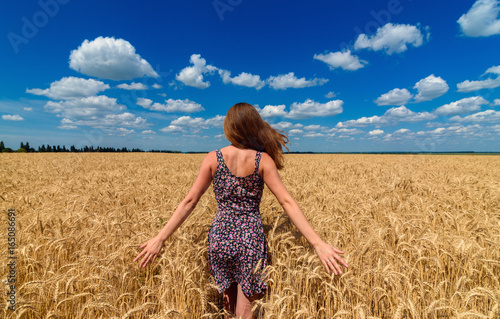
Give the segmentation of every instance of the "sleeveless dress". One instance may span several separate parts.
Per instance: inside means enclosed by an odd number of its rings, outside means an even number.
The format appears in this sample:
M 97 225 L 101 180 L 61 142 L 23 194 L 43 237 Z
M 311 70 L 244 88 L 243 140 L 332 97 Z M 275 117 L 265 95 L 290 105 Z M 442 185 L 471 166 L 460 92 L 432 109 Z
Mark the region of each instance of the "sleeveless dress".
M 258 169 L 262 153 L 257 151 L 255 162 L 255 169 L 253 173 L 247 176 L 239 177 L 232 174 L 226 165 L 221 150 L 216 150 L 218 166 L 213 181 L 213 187 L 218 207 L 217 212 L 209 231 L 207 243 L 208 260 L 211 272 L 215 279 L 219 292 L 224 292 L 234 282 L 239 283 L 245 296 L 250 297 L 267 289 L 267 284 L 264 280 L 264 269 L 267 263 L 267 247 L 259 208 L 264 186 L 264 182 L 258 173 Z

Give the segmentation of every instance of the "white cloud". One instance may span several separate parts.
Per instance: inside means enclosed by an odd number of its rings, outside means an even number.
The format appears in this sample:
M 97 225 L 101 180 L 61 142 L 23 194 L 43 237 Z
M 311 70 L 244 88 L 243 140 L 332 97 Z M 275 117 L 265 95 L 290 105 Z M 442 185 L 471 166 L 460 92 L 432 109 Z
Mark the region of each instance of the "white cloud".
M 155 83 L 151 86 L 156 89 L 161 89 L 162 87 L 162 85 Z
M 117 88 L 128 90 L 147 90 L 148 88 L 147 86 L 142 83 L 131 82 L 133 83 L 129 84 L 123 83 L 124 84 L 117 85 Z
M 313 58 L 321 61 L 329 65 L 330 69 L 332 70 L 339 67 L 343 69 L 352 71 L 357 70 L 364 67 L 364 65 L 368 63 L 367 61 L 361 60 L 356 55 L 352 55 L 350 49 L 345 51 L 332 52 L 325 54 L 315 54 Z
M 428 112 L 421 112 L 417 113 L 412 111 L 404 106 L 394 107 L 386 111 L 383 116 L 385 118 L 389 121 L 398 122 L 419 122 L 427 120 L 432 120 L 436 118 L 436 115 Z
M 500 66 L 494 66 L 489 68 L 483 75 L 490 74 L 495 74 L 498 76 L 494 79 L 489 78 L 485 80 L 472 81 L 466 80 L 462 82 L 457 84 L 458 91 L 461 92 L 465 92 L 465 93 L 479 90 L 484 89 L 492 89 L 500 86 Z
M 285 105 L 266 105 L 263 109 L 259 111 L 260 115 L 264 118 L 274 117 L 281 116 L 285 116 L 288 114 L 285 110 Z
M 186 132 L 188 128 L 192 132 L 197 132 L 201 129 L 208 129 L 214 127 L 222 127 L 225 116 L 217 115 L 211 118 L 205 119 L 200 117 L 194 118 L 187 116 L 183 116 L 171 121 L 170 125 L 164 128 L 160 129 L 160 131 L 167 133 L 182 132 Z
M 351 120 L 340 122 L 336 125 L 337 128 L 346 127 L 360 127 L 372 125 L 376 126 L 389 125 L 394 125 L 400 122 L 418 122 L 422 121 L 435 119 L 437 115 L 427 112 L 414 112 L 410 110 L 404 106 L 394 107 L 386 111 L 382 116 L 362 117 L 356 120 Z
M 243 72 L 235 77 L 231 78 L 231 72 L 226 70 L 219 69 L 219 73 L 222 79 L 225 84 L 231 83 L 235 85 L 255 88 L 258 90 L 265 86 L 265 82 L 261 80 L 259 75 L 253 75 L 249 73 Z
M 151 130 L 145 130 L 140 133 L 142 134 L 155 134 L 157 133 Z
M 320 117 L 333 116 L 342 113 L 343 109 L 342 110 L 343 100 L 333 100 L 326 103 L 321 103 L 308 99 L 304 103 L 299 103 L 295 102 L 291 105 L 289 113 L 285 116 L 288 118 L 297 119 L 302 119 L 316 117 Z
M 453 116 L 450 120 L 450 121 L 457 122 L 462 122 L 483 123 L 499 123 L 500 121 L 500 112 L 493 110 L 487 110 L 485 111 L 476 113 L 463 117 L 458 116 Z
M 302 134 L 304 131 L 300 129 L 292 129 L 287 132 L 289 136 L 290 135 L 293 135 Z
M 297 78 L 294 74 L 294 72 L 289 72 L 291 73 L 276 76 L 272 76 L 267 79 L 269 86 L 276 90 L 280 89 L 284 90 L 288 88 L 302 88 L 315 86 L 322 85 L 328 82 L 328 79 L 318 78 L 307 80 L 304 78 Z
M 203 57 L 202 59 L 200 54 L 193 54 L 190 58 L 190 62 L 194 66 L 189 66 L 183 69 L 182 69 L 180 73 L 176 75 L 176 79 L 181 82 L 188 86 L 204 89 L 210 87 L 210 82 L 204 81 L 203 76 L 205 74 L 211 74 L 218 69 L 214 66 L 206 64 L 206 61 Z
M 492 104 L 494 106 L 499 106 L 500 104 L 500 99 L 495 99 Z
M 375 51 L 384 50 L 386 54 L 401 53 L 407 50 L 409 45 L 412 45 L 417 48 L 423 44 L 423 36 L 420 30 L 416 26 L 410 25 L 388 23 L 382 27 L 378 28 L 376 34 L 368 37 L 366 34 L 360 34 L 357 39 L 354 45 L 354 49 L 371 49 Z
M 23 107 L 23 110 L 26 111 L 33 111 L 33 108 L 31 107 Z
M 117 135 L 121 136 L 125 136 L 130 134 L 135 133 L 135 130 L 131 129 L 129 130 L 124 128 L 118 127 L 120 128 L 116 128 L 116 132 L 118 133 Z
M 290 122 L 280 121 L 282 122 L 271 124 L 270 125 L 274 128 L 280 130 L 295 129 L 299 129 L 303 127 L 303 125 L 298 123 L 294 124 Z
M 171 125 L 168 126 L 161 129 L 159 130 L 165 133 L 172 133 L 181 132 L 185 132 L 185 130 L 179 126 Z
M 500 34 L 500 20 L 498 17 L 500 10 L 500 1 L 496 0 L 478 0 L 473 5 L 468 12 L 462 15 L 457 22 L 458 22 L 464 35 L 471 37 L 485 37 L 497 34 Z
M 448 116 L 475 112 L 480 111 L 481 105 L 488 104 L 490 103 L 482 97 L 478 96 L 474 96 L 476 97 L 471 97 L 462 99 L 442 106 L 436 109 L 434 113 L 441 116 Z
M 170 99 L 166 100 L 164 104 L 153 102 L 152 100 L 144 98 L 138 98 L 136 103 L 140 106 L 147 109 L 157 111 L 161 111 L 170 113 L 175 112 L 181 112 L 190 113 L 199 112 L 205 110 L 201 105 L 193 101 L 187 99 L 183 100 L 177 99 L 179 100 Z
M 398 130 L 394 132 L 392 133 L 394 134 L 404 134 L 412 132 L 409 129 L 403 128 Z
M 415 97 L 415 102 L 419 102 L 428 101 L 434 99 L 443 95 L 448 91 L 449 87 L 447 83 L 441 77 L 437 77 L 432 74 L 427 77 L 421 80 L 415 84 L 414 89 L 418 89 L 418 93 Z
M 13 114 L 15 115 L 2 115 L 2 119 L 4 120 L 11 121 L 23 121 L 24 119 L 24 118 L 17 114 Z
M 385 131 L 378 129 L 374 129 L 376 130 L 369 131 L 368 134 L 372 136 L 377 136 L 385 133 L 383 132 Z
M 406 104 L 412 97 L 412 95 L 407 89 L 403 88 L 404 89 L 395 88 L 387 93 L 383 94 L 375 100 L 375 103 L 380 106 L 383 105 L 399 105 Z
M 30 93 L 36 95 L 46 96 L 52 99 L 67 99 L 78 98 L 95 95 L 100 92 L 110 88 L 108 84 L 92 79 L 86 79 L 69 76 L 71 77 L 65 77 L 58 81 L 56 81 L 50 84 L 50 88 L 46 89 L 26 89 L 26 93 Z
M 336 93 L 333 91 L 329 92 L 325 95 L 326 98 L 331 99 L 338 95 L 338 93 Z
M 63 129 L 73 129 L 79 126 L 89 126 L 97 128 L 101 128 L 113 133 L 120 133 L 120 130 L 117 130 L 116 126 L 124 126 L 142 128 L 150 125 L 145 118 L 137 117 L 134 114 L 127 112 L 120 114 L 107 114 L 101 117 L 90 117 L 76 120 L 72 120 L 64 117 L 61 121 L 62 126 L 57 127 Z
M 83 74 L 100 78 L 114 80 L 129 80 L 135 78 L 147 76 L 156 78 L 159 77 L 148 62 L 135 53 L 135 49 L 128 41 L 121 39 L 116 39 L 113 37 L 99 37 L 92 41 L 86 40 L 75 50 L 71 51 L 70 58 L 70 68 Z
M 377 116 L 374 116 L 370 117 L 362 117 L 356 120 L 350 120 L 342 122 L 338 122 L 338 123 L 335 128 L 352 127 L 361 127 L 371 125 L 380 125 L 389 124 L 389 122 L 385 118 Z
M 101 95 L 99 96 L 92 96 L 88 97 L 57 102 L 50 101 L 45 104 L 44 109 L 47 111 L 54 113 L 59 113 L 59 116 L 71 119 L 93 119 L 93 120 L 104 117 L 106 114 L 125 109 L 125 105 L 116 104 L 117 98 L 111 98 Z

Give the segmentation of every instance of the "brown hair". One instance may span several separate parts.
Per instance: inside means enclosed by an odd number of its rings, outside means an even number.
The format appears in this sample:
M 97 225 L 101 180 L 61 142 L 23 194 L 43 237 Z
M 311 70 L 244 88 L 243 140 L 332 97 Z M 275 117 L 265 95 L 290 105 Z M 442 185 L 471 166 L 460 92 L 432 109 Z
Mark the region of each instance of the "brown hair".
M 247 103 L 237 103 L 229 109 L 226 116 L 223 124 L 225 137 L 235 146 L 242 149 L 247 148 L 259 151 L 265 151 L 274 161 L 278 170 L 284 168 L 284 158 L 282 152 L 282 146 L 289 150 L 286 146 L 289 141 L 285 131 L 280 131 L 273 128 L 266 122 L 262 118 L 256 109 L 251 105 Z

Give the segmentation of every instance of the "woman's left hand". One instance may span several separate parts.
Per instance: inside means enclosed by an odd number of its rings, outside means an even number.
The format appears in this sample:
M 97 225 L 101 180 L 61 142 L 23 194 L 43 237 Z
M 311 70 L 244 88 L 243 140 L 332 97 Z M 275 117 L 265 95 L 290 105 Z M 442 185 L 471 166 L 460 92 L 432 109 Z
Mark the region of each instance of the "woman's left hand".
M 335 275 L 342 274 L 342 271 L 340 267 L 339 263 L 347 268 L 348 266 L 346 262 L 338 254 L 344 254 L 344 252 L 333 246 L 326 243 L 322 241 L 314 247 L 321 261 L 329 274 L 331 269 Z
M 151 260 L 151 264 L 153 264 L 164 245 L 164 241 L 156 236 L 152 238 L 140 246 L 139 245 L 139 249 L 144 249 L 139 254 L 134 260 L 135 263 L 138 260 L 143 256 L 142 260 L 139 263 L 139 267 L 146 267 Z

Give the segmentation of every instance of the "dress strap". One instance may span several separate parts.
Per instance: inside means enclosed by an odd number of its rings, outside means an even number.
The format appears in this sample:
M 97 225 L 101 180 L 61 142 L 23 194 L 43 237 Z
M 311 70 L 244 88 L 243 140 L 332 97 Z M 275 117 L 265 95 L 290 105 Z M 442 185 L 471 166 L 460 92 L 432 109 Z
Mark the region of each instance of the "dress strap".
M 262 152 L 257 151 L 255 161 L 255 171 L 258 171 L 259 166 L 262 153 Z

